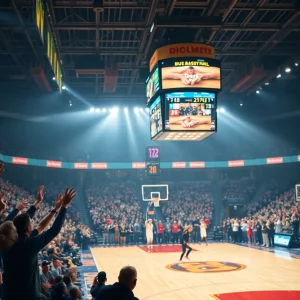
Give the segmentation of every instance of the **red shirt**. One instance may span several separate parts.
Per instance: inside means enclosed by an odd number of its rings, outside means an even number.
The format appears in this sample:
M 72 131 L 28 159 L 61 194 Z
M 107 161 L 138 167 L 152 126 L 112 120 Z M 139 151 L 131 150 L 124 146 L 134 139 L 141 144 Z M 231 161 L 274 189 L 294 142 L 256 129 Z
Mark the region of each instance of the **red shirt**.
M 207 226 L 211 223 L 210 222 L 209 219 L 205 218 L 204 221 Z
M 165 229 L 164 225 L 162 224 L 158 224 L 158 233 L 164 233 Z
M 173 223 L 171 227 L 172 233 L 178 233 L 180 230 L 180 228 L 178 224 Z

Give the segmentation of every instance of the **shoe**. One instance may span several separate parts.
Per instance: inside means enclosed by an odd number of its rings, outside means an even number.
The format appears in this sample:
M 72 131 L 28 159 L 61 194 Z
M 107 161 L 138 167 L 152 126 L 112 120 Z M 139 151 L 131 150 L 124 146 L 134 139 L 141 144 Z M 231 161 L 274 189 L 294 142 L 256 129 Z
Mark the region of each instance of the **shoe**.
M 185 255 L 185 259 L 190 260 L 190 258 L 186 256 Z
M 183 260 L 179 260 L 179 263 L 183 263 Z

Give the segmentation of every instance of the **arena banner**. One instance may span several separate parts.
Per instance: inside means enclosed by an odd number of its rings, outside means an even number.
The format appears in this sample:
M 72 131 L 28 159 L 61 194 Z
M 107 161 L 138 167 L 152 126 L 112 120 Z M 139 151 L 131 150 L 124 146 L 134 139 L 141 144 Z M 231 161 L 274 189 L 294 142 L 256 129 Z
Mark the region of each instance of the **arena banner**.
M 268 165 L 269 164 L 282 164 L 283 162 L 283 157 L 275 157 L 271 158 L 267 158 L 266 160 Z
M 62 168 L 62 162 L 60 161 L 55 161 L 47 160 L 46 162 L 46 166 L 52 168 Z
M 12 157 L 12 163 L 15 164 L 27 165 L 28 163 L 28 158 L 16 157 Z
M 132 165 L 132 169 L 145 169 L 146 167 L 146 163 L 142 162 L 133 162 Z
M 194 161 L 195 162 L 190 162 L 189 165 L 190 168 L 205 168 L 205 162 L 201 161 L 196 162 Z
M 88 168 L 88 163 L 78 162 L 79 163 L 74 163 L 74 168 L 77 169 L 88 169 L 89 167 Z
M 99 162 L 95 163 L 92 163 L 91 166 L 92 169 L 107 169 L 107 163 Z
M 244 160 L 231 160 L 233 161 L 228 161 L 228 167 L 243 167 L 245 165 Z
M 150 61 L 149 68 L 149 72 L 151 72 L 154 67 L 157 63 L 158 61 L 169 58 L 188 57 L 214 58 L 215 56 L 215 52 L 214 47 L 211 46 L 206 44 L 192 43 L 183 43 L 181 44 L 175 44 L 169 45 L 156 49 L 156 50 L 152 56 Z
M 121 162 L 117 163 L 99 162 L 93 162 L 89 163 L 85 162 L 66 162 L 29 158 L 8 156 L 0 153 L 0 161 L 11 164 L 35 166 L 52 168 L 71 169 L 76 169 L 80 170 L 85 169 L 99 170 L 114 169 L 116 170 L 121 169 L 146 169 L 146 162 Z M 267 158 L 249 159 L 243 160 L 221 161 L 208 161 L 176 162 L 161 162 L 159 166 L 163 169 L 169 169 L 176 168 L 180 169 L 187 168 L 191 169 L 210 168 L 246 167 L 275 164 L 292 163 L 300 162 L 300 155 L 293 155 L 295 156 L 290 156 Z
M 44 24 L 45 18 L 44 14 L 43 1 L 41 0 L 36 0 L 35 3 L 35 20 L 40 36 L 43 43 L 44 43 L 44 36 L 45 22 Z
M 187 163 L 185 162 L 172 162 L 172 168 L 186 168 Z

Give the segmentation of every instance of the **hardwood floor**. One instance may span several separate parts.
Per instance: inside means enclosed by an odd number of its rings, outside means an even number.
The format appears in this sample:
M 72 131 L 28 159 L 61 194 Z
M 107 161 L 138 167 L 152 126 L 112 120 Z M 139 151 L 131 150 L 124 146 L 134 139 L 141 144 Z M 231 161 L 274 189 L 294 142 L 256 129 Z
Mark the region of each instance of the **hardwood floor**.
M 193 246 L 199 251 L 193 251 L 190 255 L 190 263 L 178 264 L 180 252 L 168 252 L 168 248 L 173 251 L 172 246 L 163 246 L 154 248 L 155 253 L 148 253 L 141 248 L 136 246 L 126 247 L 92 248 L 91 250 L 98 270 L 106 271 L 109 284 L 117 281 L 119 270 L 127 264 L 136 267 L 138 274 L 138 283 L 133 293 L 140 299 L 156 300 L 160 299 L 171 300 L 213 299 L 211 295 L 233 292 L 272 290 L 300 290 L 300 259 L 294 259 L 285 254 L 281 255 L 235 245 L 218 243 L 207 246 Z M 240 264 L 247 267 L 239 267 Z M 237 269 L 232 271 L 229 269 Z

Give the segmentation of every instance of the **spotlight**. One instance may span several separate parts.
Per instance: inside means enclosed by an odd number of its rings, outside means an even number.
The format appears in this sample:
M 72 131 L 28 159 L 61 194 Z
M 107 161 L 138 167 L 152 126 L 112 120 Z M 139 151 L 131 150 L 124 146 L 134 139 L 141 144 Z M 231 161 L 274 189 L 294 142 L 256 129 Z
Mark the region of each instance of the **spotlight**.
M 243 106 L 243 104 L 244 103 L 240 102 L 240 106 Z
M 225 111 L 225 110 L 222 106 L 220 109 L 221 114 L 222 113 L 226 112 Z
M 279 74 L 275 77 L 278 78 L 282 77 L 281 76 L 281 74 Z
M 291 68 L 287 67 L 286 69 L 285 67 L 285 72 L 287 73 L 291 72 Z
M 62 86 L 62 89 L 65 90 L 66 90 L 66 86 Z
M 71 108 L 72 106 L 72 102 L 70 100 L 69 105 Z
M 128 113 L 128 108 L 126 106 L 124 109 L 125 114 L 126 113 Z
M 107 111 L 106 108 L 102 108 L 104 109 L 101 111 L 106 112 Z
M 94 111 L 95 113 L 95 108 L 92 107 L 92 109 L 91 107 L 89 111 L 93 113 Z
M 293 64 L 297 67 L 298 67 L 298 63 Z
M 148 112 L 149 112 L 149 108 L 145 108 L 145 111 Z
M 118 107 L 114 107 L 112 110 L 113 113 L 117 113 L 119 110 L 119 108 Z
M 53 81 L 57 79 L 55 78 L 54 76 L 52 79 Z
M 143 112 L 143 109 L 141 108 L 138 110 L 141 112 Z
M 136 106 L 134 109 L 135 114 L 136 113 L 138 113 L 138 108 Z
M 270 84 L 267 82 L 264 84 L 267 86 Z
M 256 90 L 256 94 L 259 94 L 261 92 L 258 90 Z
M 100 108 L 96 108 L 95 111 L 96 113 L 100 113 Z

